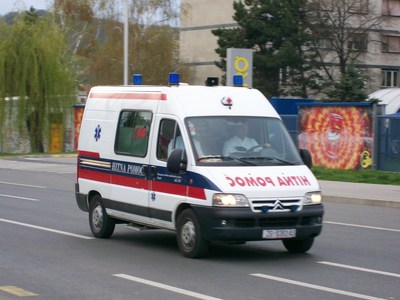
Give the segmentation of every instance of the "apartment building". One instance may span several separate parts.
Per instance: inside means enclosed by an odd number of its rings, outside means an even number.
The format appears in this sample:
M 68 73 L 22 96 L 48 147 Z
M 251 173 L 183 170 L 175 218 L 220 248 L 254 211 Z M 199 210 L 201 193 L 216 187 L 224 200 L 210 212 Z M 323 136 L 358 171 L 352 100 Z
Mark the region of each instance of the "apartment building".
M 358 15 L 364 19 L 377 19 L 376 23 L 369 30 L 361 32 L 348 41 L 348 47 L 355 51 L 361 52 L 357 59 L 357 66 L 362 69 L 367 79 L 366 86 L 368 94 L 383 88 L 400 87 L 399 77 L 400 65 L 400 0 L 345 0 L 354 3 L 353 10 L 356 21 Z M 212 29 L 233 27 L 236 25 L 232 17 L 234 13 L 233 6 L 234 0 L 181 0 L 182 9 L 180 27 L 180 50 L 181 62 L 189 68 L 191 78 L 187 79 L 194 84 L 203 84 L 206 77 L 211 76 L 222 77 L 222 72 L 214 63 L 220 59 L 215 50 L 218 46 L 216 37 L 211 33 Z M 320 47 L 325 51 L 324 61 L 328 63 L 333 74 L 338 75 L 337 62 L 329 46 L 329 37 L 320 41 Z M 334 10 L 333 2 L 339 0 L 319 0 L 323 5 L 323 10 Z

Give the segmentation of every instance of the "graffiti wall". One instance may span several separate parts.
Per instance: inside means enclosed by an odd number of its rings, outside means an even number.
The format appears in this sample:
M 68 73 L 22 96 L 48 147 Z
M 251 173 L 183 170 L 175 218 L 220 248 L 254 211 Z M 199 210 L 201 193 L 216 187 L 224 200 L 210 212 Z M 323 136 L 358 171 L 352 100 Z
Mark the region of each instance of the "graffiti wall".
M 77 150 L 81 124 L 83 116 L 85 105 L 81 104 L 78 104 L 74 105 L 74 150 Z
M 298 134 L 299 147 L 307 149 L 311 152 L 314 165 L 334 169 L 347 169 L 368 168 L 372 166 L 373 148 L 373 110 L 372 106 L 334 106 L 330 105 L 317 105 L 303 106 L 299 107 L 299 129 Z

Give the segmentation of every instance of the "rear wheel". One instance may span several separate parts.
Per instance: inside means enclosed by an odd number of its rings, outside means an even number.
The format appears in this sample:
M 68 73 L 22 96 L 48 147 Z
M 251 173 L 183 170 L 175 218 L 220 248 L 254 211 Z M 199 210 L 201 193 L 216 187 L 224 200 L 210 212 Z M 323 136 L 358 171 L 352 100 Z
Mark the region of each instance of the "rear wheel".
M 177 241 L 179 249 L 182 255 L 189 258 L 196 258 L 203 257 L 207 253 L 208 249 L 208 243 L 203 237 L 201 230 L 199 221 L 196 215 L 192 209 L 185 209 L 179 216 L 177 222 Z
M 288 251 L 292 253 L 304 253 L 308 251 L 312 247 L 314 240 L 314 238 L 309 238 L 304 240 L 300 240 L 292 239 L 282 240 L 283 244 Z
M 98 238 L 109 238 L 113 234 L 115 227 L 115 221 L 107 215 L 100 195 L 95 195 L 92 199 L 90 203 L 89 210 L 89 222 L 91 230 L 94 236 Z

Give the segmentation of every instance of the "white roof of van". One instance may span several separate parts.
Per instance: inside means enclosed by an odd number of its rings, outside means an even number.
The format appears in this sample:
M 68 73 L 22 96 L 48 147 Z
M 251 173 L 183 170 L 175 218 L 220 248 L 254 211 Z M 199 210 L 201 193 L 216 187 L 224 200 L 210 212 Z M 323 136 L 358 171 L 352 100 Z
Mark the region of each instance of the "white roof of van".
M 369 99 L 373 99 L 372 98 L 380 100 L 379 104 L 385 106 L 385 113 L 386 115 L 390 114 L 394 114 L 400 112 L 400 88 L 389 88 L 385 89 L 382 89 L 374 92 L 368 96 Z

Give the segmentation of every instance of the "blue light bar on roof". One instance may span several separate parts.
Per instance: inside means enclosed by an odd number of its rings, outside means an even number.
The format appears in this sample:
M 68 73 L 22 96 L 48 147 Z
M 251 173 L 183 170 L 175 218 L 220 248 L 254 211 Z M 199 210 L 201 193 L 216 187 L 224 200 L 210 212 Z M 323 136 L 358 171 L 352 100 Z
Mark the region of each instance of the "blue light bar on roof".
M 143 81 L 142 75 L 140 74 L 133 74 L 132 77 L 132 84 L 135 85 L 142 85 Z
M 233 85 L 236 87 L 242 87 L 243 85 L 243 76 L 241 75 L 234 75 L 233 78 Z
M 179 73 L 175 73 L 171 72 L 170 74 L 169 72 L 169 85 L 179 85 L 180 77 Z

